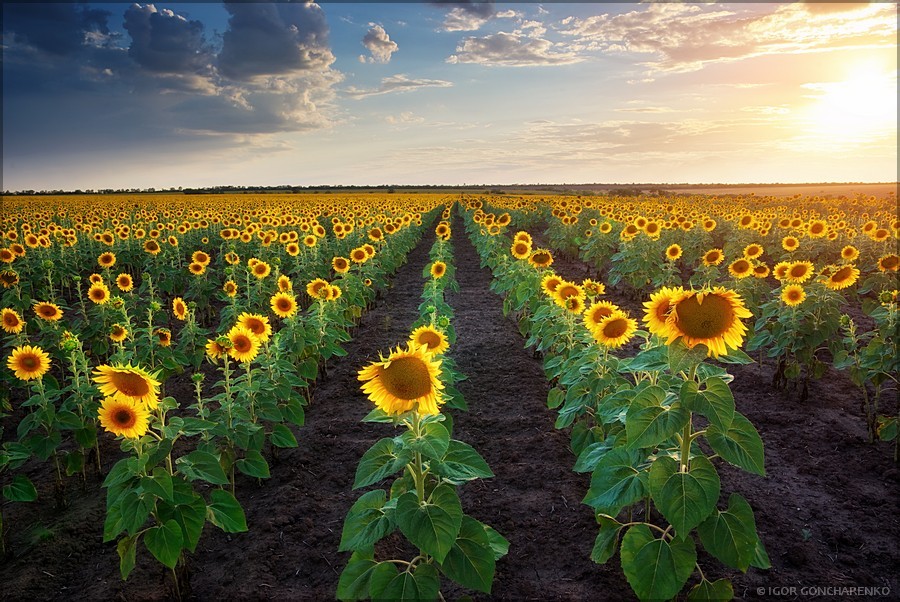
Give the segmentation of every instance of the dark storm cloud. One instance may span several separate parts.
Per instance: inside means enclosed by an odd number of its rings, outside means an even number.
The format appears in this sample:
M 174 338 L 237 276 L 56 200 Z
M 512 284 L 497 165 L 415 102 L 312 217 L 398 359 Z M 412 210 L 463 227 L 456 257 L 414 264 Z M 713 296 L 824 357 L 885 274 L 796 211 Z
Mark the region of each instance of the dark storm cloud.
M 310 2 L 272 3 L 252 3 L 231 1 L 224 4 L 231 15 L 228 28 L 223 37 L 223 46 L 218 58 L 218 67 L 221 74 L 234 80 L 248 80 L 259 76 L 287 74 L 325 69 L 335 60 L 328 45 L 328 28 L 324 13 L 317 4 Z
M 204 26 L 200 21 L 189 20 L 167 9 L 157 10 L 153 4 L 144 5 L 134 4 L 124 13 L 124 26 L 132 40 L 128 53 L 142 68 L 159 73 L 194 73 L 205 69 L 212 60 L 212 53 L 204 38 Z
M 82 5 L 62 3 L 7 3 L 3 10 L 4 31 L 13 33 L 16 39 L 45 52 L 56 55 L 66 55 L 79 51 L 84 44 L 87 34 L 109 35 L 107 20 L 110 13 L 104 10 L 90 9 Z
M 482 17 L 491 17 L 494 13 L 494 4 L 493 0 L 479 1 L 444 1 L 438 0 L 431 3 L 432 5 L 448 9 L 449 10 L 457 9 L 470 14 Z

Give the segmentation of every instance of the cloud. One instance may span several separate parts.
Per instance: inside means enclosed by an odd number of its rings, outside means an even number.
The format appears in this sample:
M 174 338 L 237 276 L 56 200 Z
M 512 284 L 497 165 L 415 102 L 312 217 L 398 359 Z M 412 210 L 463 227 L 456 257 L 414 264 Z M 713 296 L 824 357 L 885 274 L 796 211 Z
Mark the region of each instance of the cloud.
M 11 32 L 24 43 L 44 52 L 61 56 L 78 52 L 84 44 L 87 36 L 109 36 L 107 20 L 111 13 L 105 10 L 93 9 L 71 3 L 16 3 L 4 3 L 3 12 L 4 29 Z
M 701 69 L 707 64 L 737 60 L 758 56 L 823 51 L 850 46 L 888 47 L 896 44 L 896 10 L 892 4 L 862 4 L 855 11 L 812 8 L 803 4 L 781 5 L 772 12 L 764 14 L 714 5 L 709 8 L 677 3 L 653 3 L 639 9 L 617 15 L 605 14 L 582 18 L 569 17 L 560 22 L 559 33 L 574 37 L 578 46 L 590 51 L 620 52 L 624 51 L 651 54 L 655 58 L 644 64 L 653 71 L 685 72 Z
M 369 60 L 380 63 L 388 63 L 393 53 L 399 49 L 398 44 L 392 40 L 381 25 L 370 23 L 370 28 L 362 40 L 362 44 L 367 48 L 371 55 Z
M 553 43 L 548 40 L 514 33 L 501 32 L 481 37 L 468 37 L 457 46 L 456 53 L 447 58 L 446 62 L 453 64 L 462 63 L 470 63 L 491 66 L 506 66 L 521 67 L 563 65 L 581 62 L 585 58 L 565 49 L 555 51 Z
M 213 59 L 212 50 L 207 46 L 203 35 L 204 27 L 200 21 L 191 21 L 167 9 L 158 11 L 153 4 L 144 5 L 134 4 L 124 13 L 124 27 L 129 34 L 132 40 L 128 53 L 142 68 L 153 72 L 177 74 L 196 73 L 208 70 Z
M 865 8 L 869 5 L 869 1 L 861 2 L 824 2 L 820 1 L 804 1 L 801 3 L 803 9 L 812 14 L 818 14 L 840 12 L 846 12 L 858 10 Z
M 443 31 L 451 32 L 460 31 L 476 31 L 489 20 L 495 16 L 494 4 L 492 0 L 485 1 L 478 1 L 460 2 L 444 1 L 432 2 L 433 5 L 449 9 L 442 25 Z
M 386 122 L 391 125 L 415 125 L 424 123 L 425 119 L 409 111 L 405 111 L 397 115 L 389 115 L 384 118 Z
M 336 60 L 328 45 L 328 26 L 322 9 L 313 2 L 267 3 L 248 3 L 230 0 L 224 4 L 230 14 L 228 30 L 224 33 L 222 50 L 218 56 L 218 67 L 221 74 L 230 79 L 246 81 L 261 76 L 282 75 L 325 70 Z
M 383 78 L 378 88 L 372 89 L 360 89 L 352 86 L 346 89 L 345 93 L 352 98 L 359 99 L 380 95 L 395 93 L 412 91 L 428 87 L 433 87 L 444 88 L 453 86 L 452 82 L 442 80 L 420 79 L 411 79 L 402 73 L 394 76 Z

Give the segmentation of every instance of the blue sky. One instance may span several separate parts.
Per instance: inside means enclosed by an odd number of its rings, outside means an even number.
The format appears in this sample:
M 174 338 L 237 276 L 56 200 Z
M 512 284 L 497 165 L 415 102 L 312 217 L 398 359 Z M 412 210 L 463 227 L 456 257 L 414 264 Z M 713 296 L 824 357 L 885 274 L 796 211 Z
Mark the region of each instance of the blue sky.
M 3 186 L 4 190 L 242 185 L 535 183 L 897 181 L 897 9 L 895 3 L 633 3 L 629 4 L 456 2 L 406 3 L 181 3 L 111 3 L 3 4 Z

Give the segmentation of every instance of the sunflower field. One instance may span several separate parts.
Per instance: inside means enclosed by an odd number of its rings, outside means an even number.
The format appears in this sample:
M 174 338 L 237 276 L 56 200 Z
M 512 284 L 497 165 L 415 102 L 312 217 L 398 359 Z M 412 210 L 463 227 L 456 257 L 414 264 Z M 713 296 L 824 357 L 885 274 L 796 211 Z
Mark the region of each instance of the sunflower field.
M 877 596 L 896 592 L 898 446 L 898 235 L 895 197 L 511 194 L 461 194 L 457 192 L 4 197 L 0 225 L 0 486 L 0 573 L 11 597 L 76 598 L 473 599 L 770 599 L 788 585 L 860 587 Z

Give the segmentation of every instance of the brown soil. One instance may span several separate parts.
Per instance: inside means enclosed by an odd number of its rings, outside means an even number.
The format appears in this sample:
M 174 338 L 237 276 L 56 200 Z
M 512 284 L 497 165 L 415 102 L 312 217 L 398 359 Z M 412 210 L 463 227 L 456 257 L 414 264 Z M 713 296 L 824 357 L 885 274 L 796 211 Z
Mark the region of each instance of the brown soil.
M 488 291 L 490 272 L 478 267 L 478 258 L 457 218 L 453 239 L 460 293 L 452 296 L 458 340 L 451 353 L 468 379 L 459 385 L 471 411 L 454 413 L 455 437 L 474 445 L 497 475 L 461 488 L 463 511 L 494 527 L 510 541 L 510 554 L 498 563 L 492 597 L 445 586 L 448 599 L 468 594 L 477 599 L 518 600 L 607 600 L 634 599 L 615 558 L 599 567 L 588 559 L 597 529 L 590 508 L 581 504 L 590 476 L 574 473 L 568 434 L 554 429 L 555 414 L 544 405 L 548 388 L 539 359 L 526 349 L 514 323 L 503 318 L 500 298 Z M 736 597 L 747 599 L 804 599 L 800 587 L 877 586 L 900 592 L 896 569 L 900 562 L 897 487 L 900 477 L 887 445 L 868 445 L 855 391 L 843 374 L 831 372 L 812 385 L 808 402 L 798 405 L 795 393 L 771 389 L 771 363 L 736 368 L 735 394 L 738 407 L 757 426 L 766 444 L 768 478 L 756 477 L 722 465 L 723 492 L 740 491 L 755 509 L 758 528 L 772 559 L 773 569 L 733 575 Z M 361 492 L 350 491 L 357 461 L 374 441 L 394 433 L 389 426 L 359 422 L 372 406 L 359 391 L 356 370 L 405 339 L 417 314 L 423 282 L 421 275 L 434 236 L 426 236 L 396 275 L 392 286 L 363 319 L 344 358 L 332 363 L 315 388 L 305 427 L 297 430 L 299 448 L 280 451 L 267 481 L 239 477 L 236 494 L 247 514 L 249 533 L 228 535 L 208 526 L 190 563 L 192 596 L 197 599 L 333 600 L 338 577 L 350 554 L 337 552 L 344 515 Z M 152 600 L 172 597 L 167 572 L 144 549 L 138 553 L 138 566 L 126 583 L 120 579 L 115 543 L 101 543 L 105 501 L 98 477 L 90 473 L 83 489 L 69 478 L 68 508 L 57 512 L 52 501 L 53 474 L 47 464 L 26 467 L 41 492 L 41 504 L 8 504 L 4 509 L 12 552 L 0 565 L 3 599 L 107 599 Z M 587 268 L 560 257 L 554 266 L 565 276 L 583 278 Z M 610 297 L 638 314 L 639 303 L 610 290 Z M 105 437 L 105 469 L 121 454 Z M 728 574 L 712 560 L 702 562 L 709 577 Z M 815 599 L 845 599 L 846 595 L 825 595 Z

